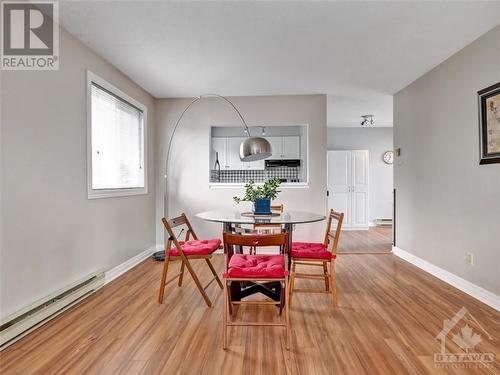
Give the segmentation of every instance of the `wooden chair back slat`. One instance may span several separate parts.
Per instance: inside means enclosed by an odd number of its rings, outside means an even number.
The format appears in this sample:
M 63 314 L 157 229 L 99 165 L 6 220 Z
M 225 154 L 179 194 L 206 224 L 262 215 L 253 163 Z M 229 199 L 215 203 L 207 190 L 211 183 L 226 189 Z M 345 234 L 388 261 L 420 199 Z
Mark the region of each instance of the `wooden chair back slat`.
M 282 226 L 281 224 L 267 223 L 255 223 L 254 226 L 254 228 L 281 228 Z M 284 210 L 284 205 L 282 204 L 280 205 L 271 205 L 271 212 L 280 213 L 282 213 Z
M 174 228 L 181 225 L 187 224 L 188 220 L 185 214 L 183 212 L 180 216 L 170 219 L 167 220 L 168 223 L 171 228 Z M 163 219 L 162 220 L 163 222 Z
M 179 253 L 184 254 L 181 246 L 177 237 L 174 233 L 173 228 L 183 225 L 187 225 L 187 229 L 184 241 L 188 241 L 191 235 L 195 241 L 198 238 L 194 230 L 185 213 L 182 213 L 181 215 L 175 218 L 170 219 L 162 218 L 162 221 L 169 235 L 169 239 L 167 242 L 167 246 L 166 250 L 168 254 L 169 253 L 172 242 L 179 252 Z
M 281 205 L 271 205 L 271 212 L 282 212 L 284 211 L 284 207 L 282 203 Z
M 247 246 L 254 247 L 279 246 L 283 249 L 285 253 L 288 253 L 288 233 L 271 234 L 261 235 L 242 235 L 225 232 L 223 233 L 224 245 L 226 251 L 228 246 Z
M 344 213 L 337 212 L 331 209 L 328 216 L 327 226 L 325 236 L 324 244 L 326 246 L 330 245 L 330 250 L 332 254 L 336 254 L 338 242 L 340 237 L 341 230 L 343 221 Z M 335 230 L 332 233 L 332 222 L 335 220 L 337 223 Z

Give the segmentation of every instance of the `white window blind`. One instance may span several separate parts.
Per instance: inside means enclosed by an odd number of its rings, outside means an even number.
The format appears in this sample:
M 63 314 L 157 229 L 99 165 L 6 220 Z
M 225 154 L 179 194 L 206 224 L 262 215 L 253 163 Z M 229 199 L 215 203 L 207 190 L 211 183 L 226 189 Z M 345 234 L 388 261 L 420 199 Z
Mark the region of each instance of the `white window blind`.
M 92 190 L 126 189 L 145 188 L 144 158 L 145 157 L 144 116 L 143 111 L 106 89 L 91 81 L 91 153 L 92 173 L 91 186 Z

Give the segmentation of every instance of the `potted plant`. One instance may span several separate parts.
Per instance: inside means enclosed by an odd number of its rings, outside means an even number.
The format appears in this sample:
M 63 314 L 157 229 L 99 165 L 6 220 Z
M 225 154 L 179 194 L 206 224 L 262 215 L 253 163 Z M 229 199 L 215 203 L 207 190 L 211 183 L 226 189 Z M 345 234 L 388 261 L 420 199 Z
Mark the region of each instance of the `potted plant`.
M 232 198 L 238 203 L 242 201 L 249 201 L 253 202 L 254 206 L 254 214 L 271 214 L 271 200 L 277 198 L 279 191 L 278 189 L 281 183 L 281 182 L 278 178 L 274 178 L 267 181 L 261 186 L 256 186 L 255 181 L 249 181 L 245 186 L 245 196 L 242 198 L 236 197 L 236 196 Z

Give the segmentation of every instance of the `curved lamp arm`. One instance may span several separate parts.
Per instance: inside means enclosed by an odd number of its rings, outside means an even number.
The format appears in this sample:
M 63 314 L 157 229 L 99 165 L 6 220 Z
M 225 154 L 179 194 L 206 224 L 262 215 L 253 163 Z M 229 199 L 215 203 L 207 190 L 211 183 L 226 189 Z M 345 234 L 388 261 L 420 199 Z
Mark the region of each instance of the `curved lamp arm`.
M 168 218 L 168 182 L 167 178 L 169 158 L 172 142 L 175 135 L 177 129 L 184 115 L 189 109 L 193 105 L 202 99 L 212 97 L 221 99 L 228 103 L 234 110 L 237 114 L 241 121 L 249 139 L 251 137 L 248 126 L 241 113 L 231 101 L 227 98 L 221 95 L 216 94 L 212 93 L 208 93 L 199 96 L 194 99 L 182 112 L 178 118 L 175 124 L 171 135 L 169 140 L 166 158 L 165 165 L 165 172 L 164 176 L 165 180 L 164 201 L 164 211 L 163 216 Z

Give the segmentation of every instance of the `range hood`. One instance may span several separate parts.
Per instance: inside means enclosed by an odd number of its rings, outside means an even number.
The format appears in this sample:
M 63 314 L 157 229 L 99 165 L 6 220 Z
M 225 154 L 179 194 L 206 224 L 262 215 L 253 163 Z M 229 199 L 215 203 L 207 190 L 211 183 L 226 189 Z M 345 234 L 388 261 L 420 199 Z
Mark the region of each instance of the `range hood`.
M 265 160 L 265 168 L 284 167 L 300 167 L 301 163 L 301 159 L 274 159 L 276 160 L 270 159 L 272 160 Z

